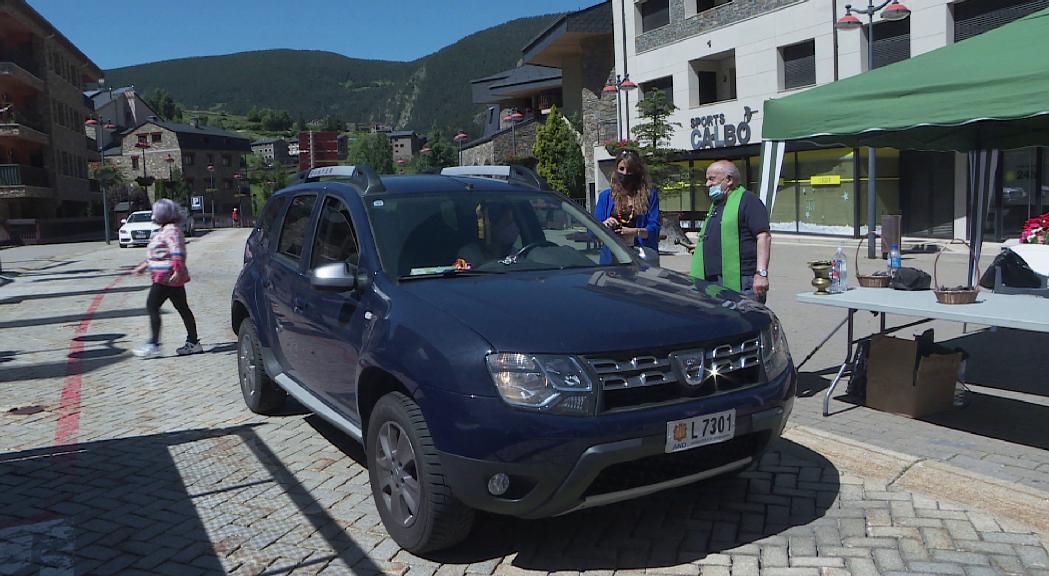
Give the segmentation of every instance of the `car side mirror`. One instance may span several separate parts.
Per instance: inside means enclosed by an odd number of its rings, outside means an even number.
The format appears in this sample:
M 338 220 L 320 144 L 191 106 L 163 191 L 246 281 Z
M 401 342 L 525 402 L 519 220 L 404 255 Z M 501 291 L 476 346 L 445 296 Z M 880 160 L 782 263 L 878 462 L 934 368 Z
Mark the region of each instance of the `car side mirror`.
M 319 266 L 310 273 L 310 285 L 318 290 L 337 291 L 364 290 L 370 283 L 370 277 L 365 273 L 361 272 L 357 266 L 343 262 L 335 262 Z
M 642 261 L 649 266 L 658 267 L 660 266 L 660 256 L 659 251 L 647 246 L 640 246 L 638 249 L 638 254 Z
M 122 218 L 120 222 L 122 226 L 123 225 L 127 223 L 127 219 L 125 217 L 123 220 Z

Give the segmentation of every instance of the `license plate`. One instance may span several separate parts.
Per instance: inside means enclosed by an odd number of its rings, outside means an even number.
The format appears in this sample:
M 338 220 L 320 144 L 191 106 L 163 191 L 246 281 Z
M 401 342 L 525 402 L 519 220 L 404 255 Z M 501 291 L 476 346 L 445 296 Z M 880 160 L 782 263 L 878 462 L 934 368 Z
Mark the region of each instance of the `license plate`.
M 689 449 L 694 447 L 726 441 L 734 436 L 735 430 L 735 409 L 698 416 L 692 418 L 668 422 L 665 452 L 669 453 Z

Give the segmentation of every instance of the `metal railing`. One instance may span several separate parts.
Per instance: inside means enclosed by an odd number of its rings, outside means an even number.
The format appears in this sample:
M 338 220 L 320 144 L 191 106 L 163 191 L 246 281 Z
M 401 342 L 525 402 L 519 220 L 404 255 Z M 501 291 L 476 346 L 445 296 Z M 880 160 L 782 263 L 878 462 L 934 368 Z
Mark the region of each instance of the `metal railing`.
M 0 164 L 0 186 L 31 186 L 48 187 L 48 175 L 45 169 L 37 167 L 14 164 Z

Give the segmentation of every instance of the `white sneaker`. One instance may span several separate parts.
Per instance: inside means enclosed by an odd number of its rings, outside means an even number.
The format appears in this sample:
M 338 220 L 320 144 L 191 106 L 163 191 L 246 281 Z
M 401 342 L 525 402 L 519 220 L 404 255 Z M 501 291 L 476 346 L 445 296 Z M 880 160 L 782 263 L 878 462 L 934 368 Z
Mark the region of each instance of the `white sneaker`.
M 187 341 L 184 345 L 176 350 L 177 354 L 181 356 L 186 355 L 194 354 L 203 352 L 202 346 L 199 342 L 192 343 Z
M 159 345 L 151 343 L 147 343 L 136 349 L 132 350 L 132 353 L 137 357 L 144 358 L 160 356 L 160 352 Z

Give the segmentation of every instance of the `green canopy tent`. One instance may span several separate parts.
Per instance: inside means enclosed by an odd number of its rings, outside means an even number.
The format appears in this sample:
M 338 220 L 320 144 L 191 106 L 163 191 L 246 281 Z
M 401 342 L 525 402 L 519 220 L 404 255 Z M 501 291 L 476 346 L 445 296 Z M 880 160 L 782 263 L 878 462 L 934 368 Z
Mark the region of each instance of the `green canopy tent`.
M 762 135 L 767 149 L 780 148 L 780 154 L 763 153 L 762 196 L 771 211 L 779 172 L 775 157 L 782 155 L 782 141 L 800 141 L 823 145 L 889 147 L 901 149 L 970 152 L 970 235 L 973 262 L 979 258 L 983 224 L 995 179 L 998 150 L 1049 144 L 1049 56 L 1049 10 L 1043 10 L 986 33 L 910 59 L 794 95 L 765 101 Z

